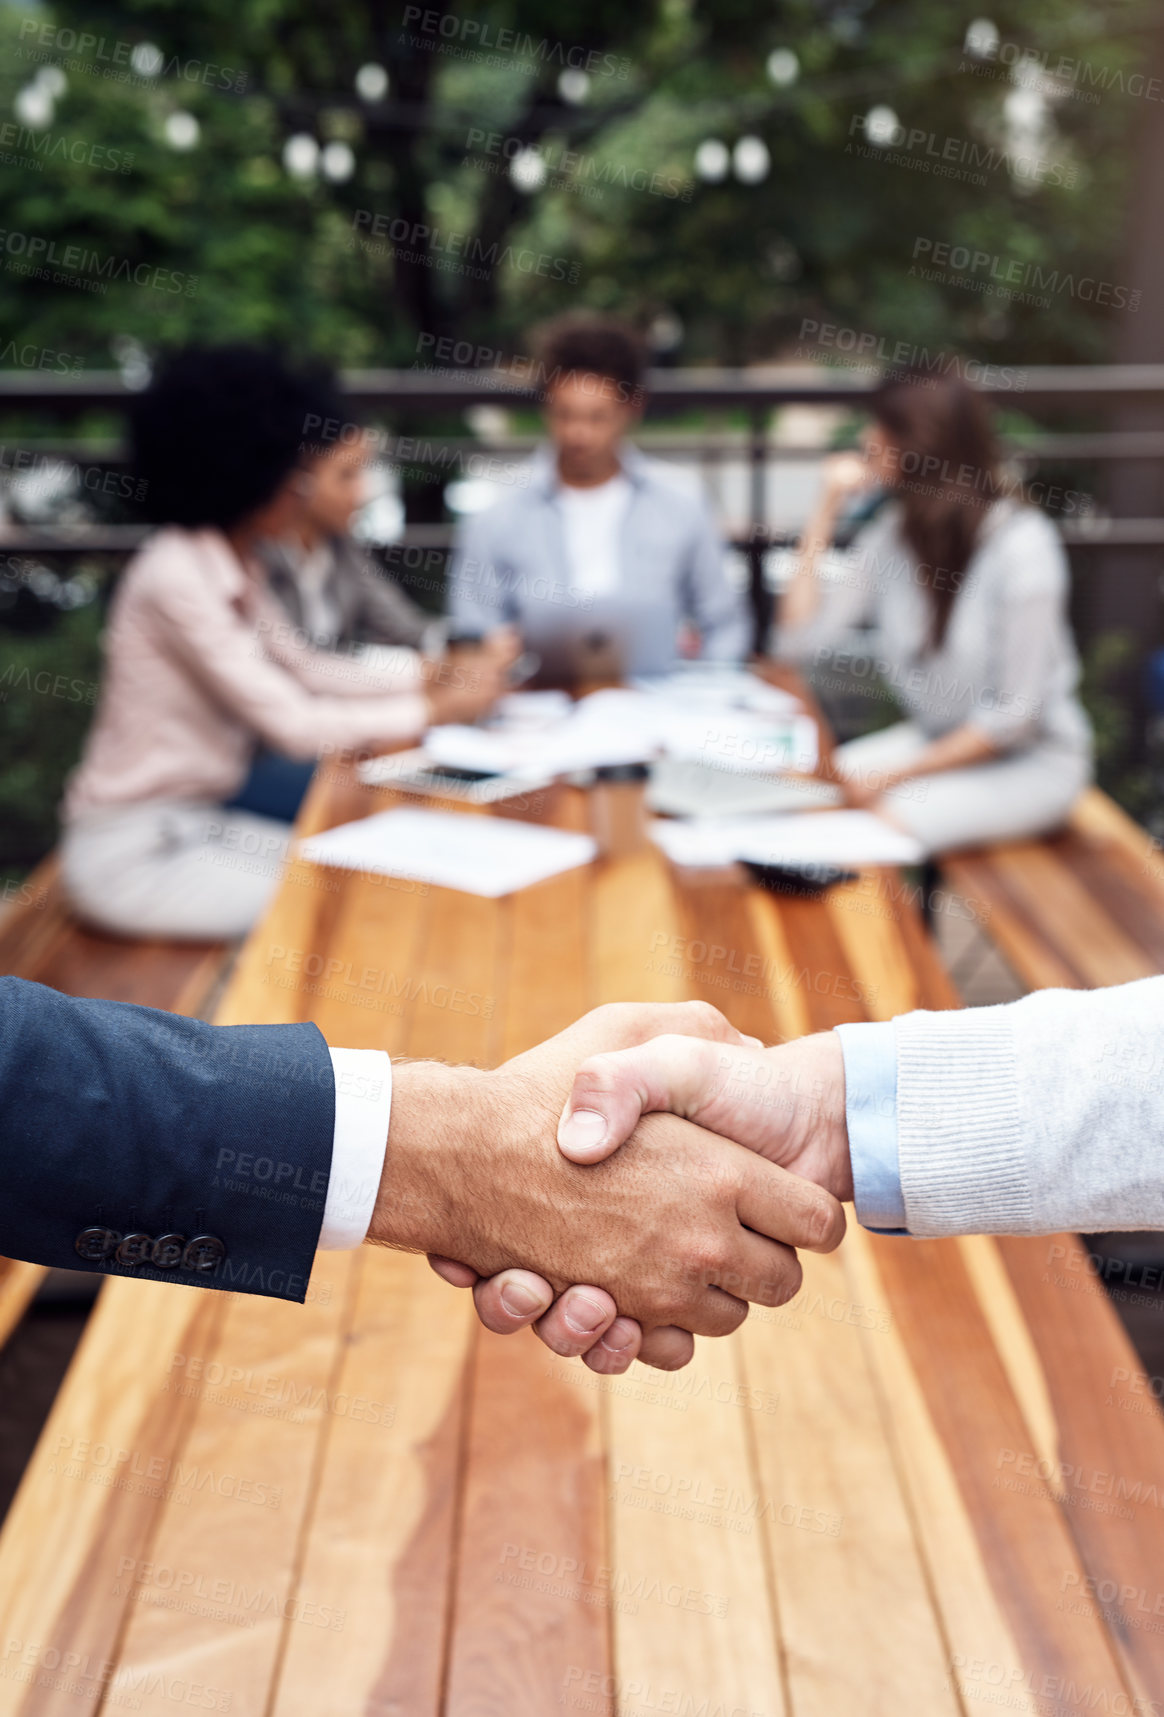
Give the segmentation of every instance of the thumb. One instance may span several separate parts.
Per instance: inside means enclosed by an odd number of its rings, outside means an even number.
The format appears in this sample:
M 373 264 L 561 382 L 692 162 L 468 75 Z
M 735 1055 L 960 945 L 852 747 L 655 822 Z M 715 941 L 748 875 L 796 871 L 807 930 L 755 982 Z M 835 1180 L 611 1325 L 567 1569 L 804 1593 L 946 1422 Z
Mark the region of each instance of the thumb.
M 592 1164 L 606 1159 L 628 1139 L 643 1114 L 660 1110 L 691 1118 L 712 1099 L 720 1079 L 724 1046 L 707 1040 L 664 1034 L 632 1048 L 595 1055 L 581 1063 L 559 1122 L 557 1138 L 561 1152 L 575 1163 Z

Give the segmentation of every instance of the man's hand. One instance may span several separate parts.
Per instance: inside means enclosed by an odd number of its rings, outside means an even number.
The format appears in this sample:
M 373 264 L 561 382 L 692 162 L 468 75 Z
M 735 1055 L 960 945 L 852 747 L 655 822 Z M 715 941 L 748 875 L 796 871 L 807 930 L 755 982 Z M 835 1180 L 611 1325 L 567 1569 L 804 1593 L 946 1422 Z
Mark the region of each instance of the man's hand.
M 637 1358 L 658 1369 L 679 1369 L 690 1361 L 695 1347 L 690 1332 L 677 1327 L 657 1327 L 645 1335 L 636 1320 L 620 1315 L 611 1294 L 593 1285 L 570 1287 L 556 1298 L 549 1283 L 529 1269 L 513 1268 L 487 1279 L 458 1261 L 430 1254 L 432 1268 L 454 1286 L 473 1289 L 477 1313 L 487 1328 L 498 1334 L 512 1334 L 532 1324 L 539 1338 L 560 1357 L 582 1357 L 589 1368 L 604 1374 L 622 1373 Z M 678 1033 L 720 1042 L 759 1048 L 759 1041 L 742 1035 L 717 1008 L 703 1001 L 672 1004 L 615 1004 L 597 1008 L 581 1018 L 554 1040 L 566 1055 L 579 1058 L 638 1045 L 661 1033 Z
M 591 1164 L 605 1160 L 629 1137 L 643 1113 L 669 1109 L 744 1145 L 791 1172 L 821 1184 L 838 1199 L 852 1199 L 842 1048 L 834 1032 L 826 1032 L 766 1050 L 752 1040 L 714 1043 L 668 1034 L 636 1047 L 592 1057 L 578 1069 L 558 1126 L 559 1147 L 576 1163 Z M 593 1289 L 572 1289 L 554 1301 L 549 1283 L 528 1272 L 510 1272 L 474 1287 L 479 1313 L 490 1328 L 509 1329 L 540 1315 L 539 1332 L 559 1352 L 583 1353 L 592 1369 L 620 1373 L 636 1357 L 670 1368 L 687 1363 L 691 1349 L 678 1332 L 669 1332 L 659 1359 L 647 1344 L 639 1352 L 636 1326 L 620 1316 L 590 1348 L 576 1328 L 578 1309 L 595 1315 L 592 1305 L 575 1305 L 573 1296 L 595 1297 Z M 518 1316 L 506 1301 L 509 1294 L 518 1295 L 523 1308 L 535 1308 Z M 571 1350 L 559 1344 L 570 1333 L 576 1344 Z
M 773 1048 L 711 1043 L 667 1035 L 631 1049 L 594 1056 L 579 1067 L 557 1128 L 560 1149 L 574 1162 L 592 1163 L 604 1160 L 630 1136 L 642 1115 L 664 1109 L 740 1143 L 787 1170 L 815 1181 L 842 1201 L 853 1197 L 846 1117 L 844 1066 L 840 1039 L 830 1030 Z
M 687 1016 L 699 1030 L 714 1026 L 741 1051 L 749 1043 L 702 1003 L 665 1008 L 600 1009 L 563 1034 L 491 1074 L 421 1063 L 396 1068 L 391 1137 L 369 1238 L 458 1260 L 479 1276 L 529 1265 L 559 1294 L 573 1281 L 598 1281 L 625 1314 L 643 1325 L 645 1346 L 659 1328 L 710 1334 L 727 1334 L 746 1317 L 747 1301 L 782 1305 L 799 1287 L 800 1270 L 791 1246 L 831 1249 L 843 1233 L 844 1216 L 832 1196 L 702 1129 L 671 1116 L 651 1115 L 634 1130 L 629 1149 L 594 1168 L 570 1163 L 554 1145 L 556 1127 L 577 1068 L 598 1041 L 644 1039 Z M 787 1245 L 765 1238 L 778 1231 Z

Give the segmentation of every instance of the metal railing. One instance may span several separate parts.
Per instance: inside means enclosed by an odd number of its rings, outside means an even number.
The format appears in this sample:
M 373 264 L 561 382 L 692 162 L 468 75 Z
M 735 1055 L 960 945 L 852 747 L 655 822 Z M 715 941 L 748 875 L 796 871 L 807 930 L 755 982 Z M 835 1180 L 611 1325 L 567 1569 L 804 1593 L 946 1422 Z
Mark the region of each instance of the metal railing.
M 765 566 L 770 551 L 794 542 L 795 529 L 773 522 L 769 502 L 772 472 L 781 464 L 821 459 L 826 447 L 786 441 L 774 424 L 775 413 L 790 406 L 817 406 L 858 412 L 875 385 L 875 377 L 851 369 L 781 366 L 740 369 L 674 369 L 650 373 L 643 444 L 660 456 L 694 460 L 707 476 L 726 461 L 742 462 L 748 475 L 745 515 L 722 520 L 726 539 L 745 556 L 758 633 L 766 623 L 771 596 Z M 979 390 L 1023 425 L 1004 436 L 1004 445 L 1026 476 L 1040 469 L 1093 470 L 1100 474 L 1093 508 L 1056 519 L 1077 569 L 1102 549 L 1123 551 L 1122 568 L 1164 545 L 1164 516 L 1112 516 L 1105 506 L 1105 476 L 1116 462 L 1159 468 L 1164 462 L 1164 365 L 1026 366 L 1021 387 L 1000 381 Z M 527 413 L 538 404 L 538 392 L 494 371 L 352 370 L 342 380 L 355 416 L 425 434 L 425 459 L 434 469 L 428 483 L 447 479 L 474 454 L 519 459 L 535 444 L 533 432 L 468 435 L 421 429 L 426 419 L 439 422 L 477 405 Z M 120 471 L 125 463 L 124 445 L 110 436 L 109 420 L 125 413 L 134 396 L 115 371 L 64 376 L 9 371 L 0 375 L 0 421 L 36 423 L 38 433 L 0 442 L 0 476 L 15 445 L 26 468 L 38 459 L 65 459 L 91 470 Z M 81 522 L 68 529 L 12 527 L 0 531 L 0 554 L 31 557 L 126 556 L 142 537 L 143 526 Z M 447 550 L 453 525 L 431 518 L 406 518 L 402 547 Z M 667 427 L 679 415 L 702 418 L 699 427 Z

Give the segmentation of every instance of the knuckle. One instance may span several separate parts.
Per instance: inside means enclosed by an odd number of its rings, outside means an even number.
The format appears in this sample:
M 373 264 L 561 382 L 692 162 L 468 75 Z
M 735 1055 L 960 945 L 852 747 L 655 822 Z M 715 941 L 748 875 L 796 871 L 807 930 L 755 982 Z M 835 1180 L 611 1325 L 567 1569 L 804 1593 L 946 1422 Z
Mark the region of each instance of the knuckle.
M 803 1279 L 803 1272 L 799 1261 L 793 1254 L 773 1281 L 773 1296 L 770 1303 L 773 1307 L 780 1307 L 790 1302 L 800 1290 Z
M 747 1302 L 737 1302 L 728 1298 L 724 1303 L 720 1319 L 722 1334 L 729 1334 L 740 1328 L 747 1319 L 749 1315 L 750 1308 Z
M 684 1005 L 690 1010 L 691 1017 L 704 1030 L 710 1032 L 718 1032 L 730 1027 L 729 1023 L 721 1011 L 711 1003 L 703 1000 L 695 1000 Z
M 826 1252 L 834 1250 L 845 1235 L 847 1225 L 844 1210 L 835 1200 L 821 1199 L 810 1213 L 811 1243 L 816 1250 Z
M 693 1285 L 706 1286 L 716 1282 L 728 1272 L 724 1246 L 717 1235 L 696 1235 L 690 1243 L 686 1255 L 688 1274 Z

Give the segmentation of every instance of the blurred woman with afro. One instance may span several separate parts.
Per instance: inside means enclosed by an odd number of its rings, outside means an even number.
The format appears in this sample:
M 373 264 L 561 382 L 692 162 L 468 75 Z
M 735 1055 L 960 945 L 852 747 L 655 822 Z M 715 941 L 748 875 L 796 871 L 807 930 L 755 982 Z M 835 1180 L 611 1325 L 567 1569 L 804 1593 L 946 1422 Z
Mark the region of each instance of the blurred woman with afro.
M 242 935 L 254 923 L 277 886 L 297 800 L 315 759 L 328 753 L 396 749 L 439 721 L 472 720 L 502 692 L 506 662 L 500 649 L 485 650 L 439 673 L 411 648 L 377 652 L 372 659 L 311 648 L 270 593 L 256 545 L 293 524 L 307 466 L 345 417 L 342 404 L 325 374 L 294 367 L 272 350 L 240 345 L 183 349 L 163 365 L 131 415 L 134 461 L 151 518 L 159 525 L 125 569 L 112 603 L 104 640 L 105 670 L 95 718 L 63 804 L 62 866 L 65 885 L 78 915 L 99 928 L 127 935 L 220 939 Z

